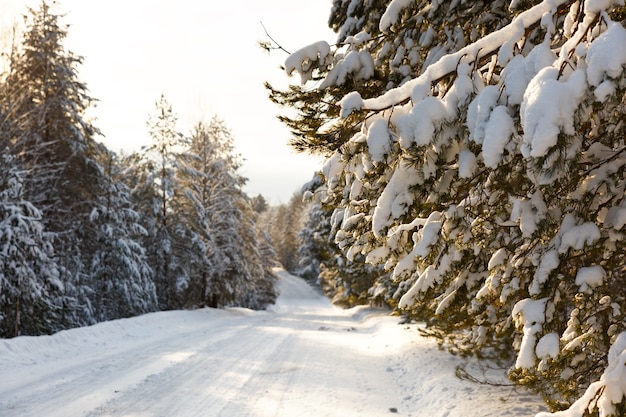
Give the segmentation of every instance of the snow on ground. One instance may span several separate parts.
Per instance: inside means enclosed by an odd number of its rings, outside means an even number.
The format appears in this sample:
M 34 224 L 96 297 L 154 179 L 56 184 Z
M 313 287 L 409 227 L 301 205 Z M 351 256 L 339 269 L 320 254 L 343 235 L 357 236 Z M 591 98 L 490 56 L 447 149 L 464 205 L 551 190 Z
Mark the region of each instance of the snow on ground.
M 346 310 L 337 309 L 300 279 L 281 271 L 281 297 L 270 311 L 258 312 L 242 309 L 159 312 L 135 318 L 113 321 L 42 337 L 21 337 L 0 342 L 0 415 L 4 417 L 100 417 L 285 416 L 408 416 L 447 417 L 531 416 L 544 409 L 539 399 L 518 389 L 483 385 L 457 379 L 455 369 L 465 361 L 437 349 L 435 342 L 420 336 L 415 325 L 399 325 L 397 317 L 390 317 L 385 311 L 362 307 Z M 505 382 L 502 370 L 491 370 L 487 377 Z M 469 363 L 467 369 L 479 377 L 483 376 L 476 363 Z

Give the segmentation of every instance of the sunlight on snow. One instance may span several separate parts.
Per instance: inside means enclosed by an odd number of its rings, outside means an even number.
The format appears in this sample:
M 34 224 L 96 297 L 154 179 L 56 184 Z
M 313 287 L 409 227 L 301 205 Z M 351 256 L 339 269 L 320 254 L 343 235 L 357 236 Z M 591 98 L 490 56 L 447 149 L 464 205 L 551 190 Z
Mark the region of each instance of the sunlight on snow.
M 174 353 L 169 353 L 163 356 L 162 355 L 162 359 L 167 361 L 171 363 L 177 363 L 185 361 L 187 359 L 196 353 L 197 352 L 172 352 Z

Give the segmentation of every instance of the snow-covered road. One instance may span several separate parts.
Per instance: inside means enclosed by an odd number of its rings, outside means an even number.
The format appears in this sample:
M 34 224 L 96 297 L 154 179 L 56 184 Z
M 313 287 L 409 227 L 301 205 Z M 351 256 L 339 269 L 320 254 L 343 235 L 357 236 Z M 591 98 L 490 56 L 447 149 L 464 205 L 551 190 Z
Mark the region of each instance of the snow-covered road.
M 421 338 L 413 326 L 403 326 L 384 312 L 367 308 L 339 310 L 298 278 L 281 271 L 281 296 L 271 311 L 255 312 L 245 309 L 181 311 L 156 313 L 130 319 L 113 321 L 42 337 L 23 337 L 0 341 L 0 416 L 5 417 L 115 417 L 268 416 L 382 416 L 389 415 L 443 417 L 531 416 L 542 409 L 539 399 L 511 388 L 479 385 L 457 379 L 454 373 L 461 360 L 437 349 L 433 341 Z M 502 371 L 493 371 L 491 377 L 502 379 Z

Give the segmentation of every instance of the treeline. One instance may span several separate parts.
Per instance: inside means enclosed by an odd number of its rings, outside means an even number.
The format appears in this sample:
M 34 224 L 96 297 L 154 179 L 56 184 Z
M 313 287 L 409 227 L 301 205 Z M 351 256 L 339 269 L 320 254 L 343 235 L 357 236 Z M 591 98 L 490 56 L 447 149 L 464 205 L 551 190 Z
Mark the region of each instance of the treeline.
M 241 159 L 233 150 L 233 137 L 218 117 L 197 124 L 189 136 L 178 133 L 175 113 L 164 97 L 159 98 L 147 123 L 152 144 L 136 154 L 118 156 L 97 141 L 99 131 L 84 115 L 93 102 L 84 83 L 79 80 L 77 69 L 82 59 L 62 47 L 67 31 L 50 2 L 43 0 L 36 9 L 28 9 L 26 31 L 17 36 L 10 51 L 5 51 L 6 63 L 0 86 L 0 337 L 44 334 L 92 323 L 166 309 L 235 306 L 263 308 L 275 300 L 274 251 L 256 228 L 257 215 L 242 188 L 246 180 L 239 173 Z

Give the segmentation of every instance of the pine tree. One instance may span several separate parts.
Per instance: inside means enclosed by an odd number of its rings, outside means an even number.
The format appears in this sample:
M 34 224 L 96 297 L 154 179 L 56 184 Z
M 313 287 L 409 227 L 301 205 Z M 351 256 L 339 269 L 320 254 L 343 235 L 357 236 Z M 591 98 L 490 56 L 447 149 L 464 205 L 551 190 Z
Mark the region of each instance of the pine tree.
M 233 138 L 223 121 L 215 116 L 208 124 L 199 123 L 193 131 L 190 139 L 189 154 L 194 156 L 190 160 L 187 183 L 198 209 L 196 219 L 198 233 L 206 247 L 207 260 L 196 286 L 202 292 L 194 298 L 201 300 L 201 304 L 215 307 L 233 305 L 243 305 L 255 308 L 261 308 L 275 299 L 273 285 L 275 278 L 267 264 L 272 262 L 273 258 L 263 260 L 259 251 L 260 247 L 256 229 L 256 215 L 241 188 L 245 183 L 245 179 L 238 172 L 241 165 L 240 155 L 235 154 Z
M 89 142 L 98 131 L 84 117 L 84 112 L 94 100 L 87 93 L 86 85 L 78 80 L 76 68 L 83 60 L 64 50 L 62 43 L 68 31 L 59 24 L 59 15 L 53 13 L 51 4 L 42 0 L 38 9 L 29 9 L 31 17 L 21 46 L 5 82 L 5 102 L 10 105 L 7 120 L 17 131 L 11 139 L 13 151 L 33 174 L 31 181 L 35 188 L 32 192 L 36 202 L 61 219 L 53 220 L 69 222 L 53 210 L 61 203 L 66 203 L 66 208 L 75 205 L 70 199 L 90 185 L 86 182 L 94 177 L 91 171 L 95 169 L 85 155 Z M 65 187 L 67 191 L 76 190 L 72 193 L 57 192 L 59 187 Z M 82 181 L 78 174 L 87 174 Z M 49 186 L 57 183 L 57 188 Z
M 287 204 L 282 204 L 273 208 L 269 216 L 269 225 L 268 229 L 272 244 L 278 256 L 278 260 L 285 270 L 295 274 L 298 269 L 298 255 L 297 253 L 300 243 L 298 235 L 303 225 L 307 211 L 307 204 L 303 200 L 303 192 L 296 192 L 292 196 Z
M 56 296 L 62 289 L 62 284 L 59 280 L 58 268 L 55 264 L 50 236 L 46 234 L 41 221 L 41 212 L 29 202 L 24 199 L 22 172 L 17 168 L 14 158 L 6 151 L 0 157 L 0 337 L 4 338 L 22 335 L 37 335 L 51 333 L 58 329 L 55 316 L 60 305 L 55 305 Z
M 314 203 L 309 206 L 307 220 L 298 235 L 300 243 L 297 253 L 298 263 L 297 275 L 305 279 L 310 283 L 319 285 L 320 265 L 329 259 L 330 217 L 328 210 L 324 211 L 319 203 Z
M 257 234 L 258 251 L 260 258 L 258 261 L 262 267 L 263 271 L 263 276 L 258 279 L 256 284 L 257 292 L 257 303 L 260 308 L 265 308 L 270 305 L 274 304 L 279 294 L 277 288 L 278 278 L 274 271 L 278 264 L 277 255 L 271 244 L 270 238 L 267 232 L 260 225 L 260 219 L 257 215 L 255 218 L 255 227 Z
M 258 195 L 252 198 L 251 201 L 252 207 L 254 211 L 260 214 L 261 214 L 266 211 L 269 207 L 269 206 L 264 196 L 260 194 L 258 194 Z
M 229 240 L 236 224 L 226 220 L 226 226 L 223 221 L 230 218 L 230 209 L 234 209 L 227 189 L 232 185 L 231 168 L 237 169 L 237 162 L 224 159 L 225 152 L 231 151 L 232 138 L 221 120 L 213 118 L 210 124 L 198 123 L 190 136 L 189 153 L 194 156 L 190 161 L 186 182 L 190 187 L 197 212 L 196 220 L 198 235 L 205 244 L 205 263 L 191 289 L 197 294 L 192 297 L 199 306 L 208 305 L 214 307 L 235 304 L 236 292 L 235 276 L 224 277 L 228 262 L 222 257 L 222 251 L 228 251 L 233 249 Z
M 582 400 L 602 415 L 614 415 L 624 408 L 624 389 L 607 381 L 608 375 L 626 375 L 616 367 L 625 356 L 624 343 L 622 232 L 625 63 L 623 51 L 626 10 L 619 2 L 566 1 L 520 2 L 395 1 L 387 2 L 352 2 L 336 0 L 330 22 L 339 33 L 341 44 L 334 48 L 319 42 L 295 52 L 285 61 L 286 72 L 298 71 L 302 80 L 318 83 L 271 94 L 274 101 L 296 108 L 298 116 L 283 119 L 295 133 L 295 147 L 329 155 L 323 171 L 327 194 L 324 203 L 335 208 L 331 220 L 335 240 L 349 257 L 363 256 L 372 264 L 384 264 L 397 288 L 395 299 L 402 311 L 428 323 L 430 331 L 454 348 L 468 353 L 487 352 L 513 357 L 511 378 L 543 392 L 554 409 L 567 407 L 589 387 Z
M 101 168 L 88 153 L 95 145 L 93 137 L 99 132 L 83 115 L 94 100 L 89 96 L 85 84 L 78 80 L 77 67 L 83 59 L 65 50 L 62 44 L 68 30 L 59 23 L 60 15 L 53 13 L 56 3 L 43 0 L 37 9 L 30 9 L 26 20 L 27 28 L 22 41 L 11 54 L 10 68 L 4 83 L 2 102 L 10 135 L 9 147 L 25 170 L 25 198 L 42 211 L 42 221 L 46 230 L 54 236 L 54 246 L 64 293 L 62 320 L 65 326 L 75 326 L 94 322 L 88 294 L 92 293 L 87 266 L 92 255 L 83 245 L 83 240 L 90 237 L 84 234 L 96 193 L 93 187 L 101 180 Z
M 90 265 L 90 274 L 94 289 L 93 302 L 96 320 L 103 321 L 134 316 L 157 310 L 158 306 L 153 278 L 153 272 L 147 260 L 145 248 L 141 245 L 141 240 L 148 232 L 139 224 L 140 216 L 132 207 L 130 191 L 124 184 L 114 178 L 120 176 L 114 172 L 116 167 L 113 155 L 108 152 L 103 152 L 102 158 L 107 158 L 107 189 L 103 189 L 98 202 L 94 207 L 90 216 L 96 248 Z
M 276 289 L 277 278 L 272 269 L 276 261 L 276 257 L 269 246 L 268 242 L 261 239 L 256 226 L 257 216 L 246 196 L 242 194 L 237 204 L 240 209 L 242 217 L 236 233 L 240 240 L 242 247 L 242 253 L 240 270 L 243 274 L 244 288 L 240 304 L 245 307 L 256 309 L 264 309 L 269 305 L 274 303 L 278 295 Z
M 177 118 L 166 98 L 162 95 L 155 104 L 155 108 L 147 123 L 153 143 L 144 149 L 140 154 L 131 156 L 131 168 L 126 180 L 132 190 L 133 200 L 142 217 L 142 225 L 147 232 L 142 244 L 147 250 L 148 262 L 154 272 L 154 281 L 160 310 L 176 309 L 182 307 L 181 293 L 187 288 L 189 280 L 185 266 L 180 258 L 181 252 L 176 244 L 181 238 L 188 237 L 187 232 L 177 219 L 178 214 L 174 205 L 186 191 L 184 186 L 179 182 L 178 167 L 184 156 L 185 137 L 176 130 Z
M 332 221 L 333 209 L 322 205 L 318 199 L 314 199 L 310 206 L 307 221 L 299 234 L 300 244 L 298 251 L 298 261 L 299 267 L 297 274 L 312 283 L 320 286 L 326 295 L 334 304 L 346 307 L 352 307 L 358 305 L 374 304 L 381 305 L 391 303 L 393 293 L 390 289 L 394 285 L 386 285 L 390 275 L 379 266 L 373 266 L 365 262 L 364 257 L 359 255 L 350 259 L 337 245 L 333 240 L 334 236 L 331 225 Z M 315 195 L 319 196 L 324 194 L 323 190 L 317 189 Z

